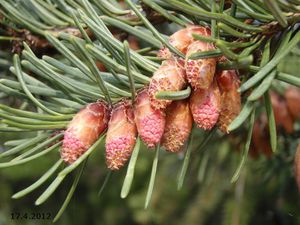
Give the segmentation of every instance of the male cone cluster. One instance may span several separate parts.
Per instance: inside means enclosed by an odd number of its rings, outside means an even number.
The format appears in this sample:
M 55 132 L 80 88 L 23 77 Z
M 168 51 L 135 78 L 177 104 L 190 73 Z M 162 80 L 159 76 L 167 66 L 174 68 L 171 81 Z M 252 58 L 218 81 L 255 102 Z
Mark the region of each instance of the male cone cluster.
M 185 84 L 182 88 L 189 84 L 193 90 L 189 100 L 190 108 L 194 121 L 198 127 L 207 130 L 213 129 L 217 122 L 221 131 L 228 133 L 228 126 L 239 113 L 241 109 L 241 97 L 238 91 L 240 83 L 236 70 L 216 70 L 217 60 L 222 61 L 227 60 L 223 57 L 219 59 L 215 58 L 210 58 L 193 60 L 189 58 L 193 53 L 212 50 L 215 48 L 213 44 L 200 41 L 193 38 L 193 34 L 197 34 L 203 36 L 210 36 L 211 32 L 208 27 L 196 26 L 191 26 L 178 31 L 169 37 L 169 43 L 181 52 L 186 55 L 184 63 L 184 67 L 182 70 L 182 64 L 176 64 L 180 71 L 185 70 Z M 157 101 L 162 101 L 156 99 L 155 96 L 160 90 L 178 91 L 178 87 L 171 89 L 170 86 L 166 89 L 164 84 L 172 81 L 165 81 L 172 79 L 167 76 L 154 76 L 150 83 L 150 87 L 155 86 L 156 88 L 150 88 L 150 96 L 153 107 L 157 107 Z M 167 60 L 180 61 L 177 57 L 170 52 L 168 48 L 162 48 L 157 55 Z M 164 61 L 162 65 L 156 73 L 157 73 L 164 68 Z M 161 84 L 161 86 L 157 88 L 157 84 Z
M 238 91 L 239 79 L 235 71 L 216 71 L 217 58 L 192 60 L 188 58 L 191 54 L 201 51 L 208 51 L 215 48 L 212 44 L 193 39 L 192 33 L 210 37 L 210 28 L 198 26 L 190 26 L 173 34 L 169 40 L 170 44 L 187 56 L 184 60 L 174 55 L 166 48 L 161 49 L 158 54 L 164 60 L 158 70 L 154 73 L 149 85 L 139 90 L 133 104 L 128 100 L 124 99 L 113 106 L 111 112 L 105 102 L 92 103 L 87 106 L 76 115 L 69 125 L 64 138 L 61 156 L 68 163 L 72 163 L 88 149 L 107 128 L 106 146 L 106 159 L 107 167 L 112 170 L 118 170 L 127 162 L 134 148 L 137 135 L 141 138 L 148 148 L 153 148 L 159 144 L 169 152 L 179 152 L 191 133 L 193 121 L 202 129 L 210 130 L 218 123 L 219 127 L 223 132 L 227 132 L 227 127 L 240 111 L 241 100 Z M 156 99 L 156 94 L 161 91 L 180 91 L 189 85 L 192 87 L 192 93 L 189 99 L 177 101 Z

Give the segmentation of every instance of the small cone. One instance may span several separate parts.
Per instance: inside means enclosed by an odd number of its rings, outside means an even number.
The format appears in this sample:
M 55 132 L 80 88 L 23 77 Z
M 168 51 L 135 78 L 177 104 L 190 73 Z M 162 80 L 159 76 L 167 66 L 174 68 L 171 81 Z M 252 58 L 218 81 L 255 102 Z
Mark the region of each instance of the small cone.
M 94 143 L 107 127 L 109 118 L 109 111 L 108 107 L 106 103 L 102 101 L 97 101 L 99 102 L 89 104 L 84 108 L 79 111 L 74 117 L 68 126 L 67 130 L 65 131 L 63 143 L 62 148 L 60 153 L 62 158 L 66 163 L 70 164 L 74 162 Z
M 166 150 L 174 153 L 179 152 L 191 133 L 193 120 L 192 121 L 192 116 L 190 110 L 188 101 L 180 100 L 182 101 L 175 101 L 167 108 L 166 113 L 166 123 L 165 130 L 163 135 L 161 144 Z
M 188 81 L 194 89 L 208 89 L 213 81 L 214 76 L 216 69 L 216 64 L 217 60 L 215 58 L 199 59 L 195 60 L 189 59 L 187 58 L 194 53 L 204 51 L 208 51 L 214 49 L 214 47 L 212 44 L 203 42 L 201 41 L 194 41 L 194 42 L 190 44 L 187 50 L 186 56 L 187 56 L 185 64 L 186 72 L 187 79 Z
M 134 111 L 135 121 L 137 128 L 139 134 L 141 138 L 148 147 L 151 148 L 155 147 L 155 145 L 159 143 L 163 134 L 165 125 L 165 114 L 163 111 L 154 109 L 151 105 L 150 99 L 149 97 L 147 87 L 138 93 L 135 103 Z
M 133 109 L 129 101 L 125 100 L 117 104 L 113 109 L 110 120 L 108 126 L 106 141 L 106 163 L 108 168 L 112 170 L 117 170 L 124 166 L 127 161 L 130 157 L 136 141 L 137 131 L 134 121 Z
M 299 193 L 300 191 L 300 142 L 297 147 L 296 154 L 295 152 L 294 167 L 295 177 Z
M 178 31 L 171 35 L 169 39 L 169 43 L 174 47 L 184 54 L 186 54 L 188 46 L 194 41 L 195 41 L 192 35 L 194 33 L 205 36 L 210 36 L 210 32 L 209 28 L 204 27 L 200 26 L 196 26 L 192 25 Z M 171 58 L 172 54 L 169 50 L 168 48 L 164 47 L 159 51 L 158 56 L 162 58 L 167 59 Z
M 135 36 L 131 35 L 129 35 L 127 39 L 127 40 L 129 44 L 130 49 L 134 50 L 135 51 L 139 50 L 140 49 L 140 45 L 138 40 Z
M 202 89 L 194 90 L 190 98 L 190 107 L 193 117 L 194 120 L 198 127 L 203 129 L 208 130 L 212 129 L 217 122 L 218 121 L 221 105 L 221 97 L 219 89 L 215 82 L 213 82 L 212 86 L 208 89 Z
M 98 61 L 96 61 L 96 65 L 99 70 L 99 71 L 106 72 L 107 71 L 105 66 L 102 62 Z
M 285 91 L 284 95 L 285 97 L 288 109 L 288 110 L 294 121 L 298 119 L 300 116 L 300 89 L 296 87 L 292 86 L 289 86 Z
M 163 109 L 167 107 L 173 101 L 169 100 L 160 100 L 155 98 L 155 96 L 158 92 L 163 91 L 178 91 L 185 87 L 186 85 L 184 65 L 182 60 L 177 59 L 173 57 L 173 59 L 165 60 L 160 67 L 154 74 L 150 82 L 148 90 L 152 106 L 157 109 Z
M 228 133 L 228 127 L 231 123 L 239 114 L 241 110 L 241 96 L 239 91 L 238 93 L 238 89 L 240 85 L 240 81 L 238 76 L 235 70 L 226 70 L 219 72 L 217 75 L 217 80 L 221 93 L 221 110 L 218 123 L 219 128 L 222 132 L 227 133 Z

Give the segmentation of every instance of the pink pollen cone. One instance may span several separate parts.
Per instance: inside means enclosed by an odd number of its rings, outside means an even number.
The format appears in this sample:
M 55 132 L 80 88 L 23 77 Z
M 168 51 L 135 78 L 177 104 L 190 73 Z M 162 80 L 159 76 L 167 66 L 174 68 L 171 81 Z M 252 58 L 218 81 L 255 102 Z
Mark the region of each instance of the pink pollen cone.
M 156 99 L 155 95 L 159 92 L 162 91 L 178 91 L 185 87 L 186 85 L 185 75 L 184 64 L 183 60 L 178 59 L 174 57 L 172 59 L 166 60 L 164 61 L 160 67 L 154 74 L 150 82 L 149 88 L 148 91 L 150 97 L 151 103 L 152 106 L 157 109 L 163 109 L 167 107 L 173 101 L 169 100 L 162 100 Z
M 167 151 L 177 153 L 175 152 L 179 152 L 191 133 L 193 120 L 190 110 L 188 101 L 180 100 L 182 101 L 175 101 L 167 108 L 166 113 L 166 123 L 165 130 L 163 135 L 161 144 Z
M 199 52 L 213 50 L 214 48 L 215 47 L 211 44 L 200 41 L 195 41 L 189 45 L 186 55 L 187 56 L 185 64 L 186 74 L 188 82 L 189 82 L 194 89 L 208 89 L 213 81 L 214 76 L 216 69 L 216 64 L 217 60 L 214 58 L 199 59 L 195 60 L 189 59 L 187 58 L 194 53 Z
M 238 89 L 240 86 L 240 81 L 236 71 L 234 70 L 226 70 L 219 72 L 217 75 L 217 82 L 219 86 L 221 93 L 221 109 L 218 124 L 220 130 L 225 133 L 228 133 L 228 127 L 235 118 L 237 117 L 241 110 L 241 96 L 239 91 L 238 93 Z
M 141 138 L 148 147 L 151 148 L 155 147 L 155 145 L 159 143 L 163 134 L 165 125 L 165 114 L 162 110 L 154 109 L 151 105 L 150 99 L 148 94 L 148 90 L 146 88 L 138 93 L 135 103 L 134 111 L 135 119 L 136 124 L 138 132 Z
M 115 105 L 112 111 L 111 117 L 109 122 L 107 134 L 105 148 L 106 146 L 106 163 L 108 168 L 112 170 L 118 170 L 123 167 L 130 157 L 136 141 L 137 131 L 136 126 L 134 120 L 133 108 L 128 100 L 123 100 Z
M 68 126 L 67 130 L 65 131 L 62 148 L 60 153 L 62 158 L 66 163 L 71 164 L 75 161 L 94 143 L 107 127 L 108 122 L 109 118 L 109 111 L 108 107 L 106 103 L 102 101 L 97 101 L 99 102 L 89 104 L 84 108 L 79 111 L 74 117 Z
M 203 129 L 208 130 L 212 129 L 216 123 L 217 123 L 220 111 L 221 105 L 221 103 L 220 98 L 221 98 L 219 89 L 215 82 L 213 82 L 212 86 L 208 89 L 200 89 L 193 91 L 191 96 L 190 99 L 190 107 L 193 117 L 194 120 L 198 127 Z

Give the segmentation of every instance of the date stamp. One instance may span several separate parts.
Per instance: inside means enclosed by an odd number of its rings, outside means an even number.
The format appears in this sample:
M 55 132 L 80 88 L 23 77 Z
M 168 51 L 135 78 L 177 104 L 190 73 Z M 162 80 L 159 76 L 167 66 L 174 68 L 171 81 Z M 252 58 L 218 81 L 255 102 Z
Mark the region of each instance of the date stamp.
M 52 218 L 52 217 L 51 213 L 47 212 L 16 212 L 12 212 L 11 215 L 11 220 L 51 220 Z

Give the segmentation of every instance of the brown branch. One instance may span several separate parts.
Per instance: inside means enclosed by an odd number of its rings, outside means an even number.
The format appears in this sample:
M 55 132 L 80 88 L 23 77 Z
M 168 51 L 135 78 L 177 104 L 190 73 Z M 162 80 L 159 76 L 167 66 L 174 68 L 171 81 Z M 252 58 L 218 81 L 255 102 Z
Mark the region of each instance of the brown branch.
M 15 53 L 20 54 L 23 49 L 23 42 L 24 42 L 29 45 L 29 46 L 34 52 L 41 53 L 45 52 L 48 50 L 53 48 L 49 42 L 43 37 L 39 35 L 37 35 L 26 29 L 17 30 L 10 28 L 6 28 L 7 33 L 8 37 L 9 35 L 17 39 L 12 41 L 12 52 Z M 57 37 L 60 33 L 64 32 L 78 37 L 82 37 L 81 33 L 80 33 L 79 29 L 71 27 L 61 29 L 57 29 L 50 31 L 53 35 Z M 92 32 L 88 29 L 86 29 L 87 33 L 92 36 Z

